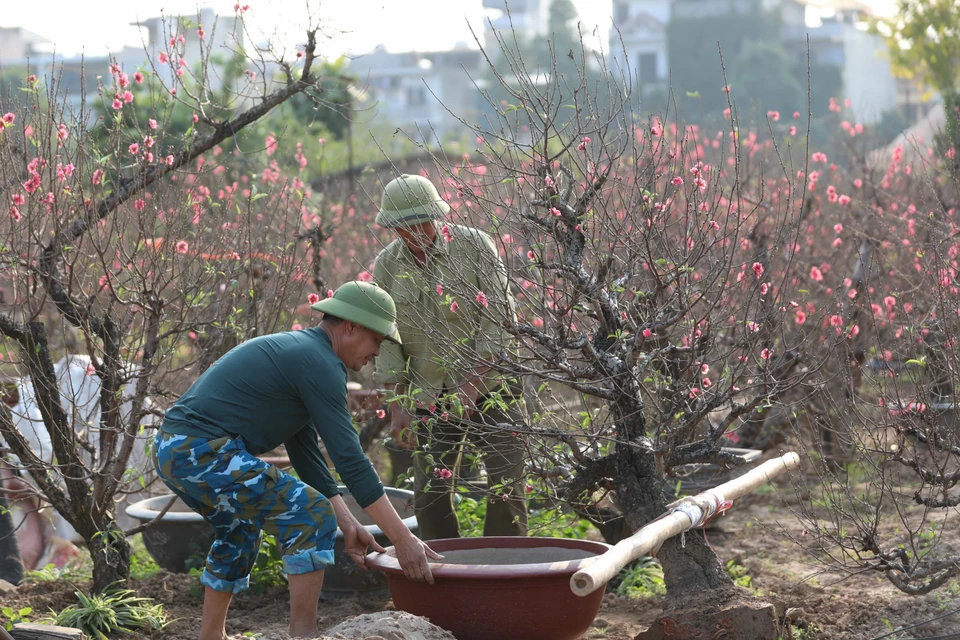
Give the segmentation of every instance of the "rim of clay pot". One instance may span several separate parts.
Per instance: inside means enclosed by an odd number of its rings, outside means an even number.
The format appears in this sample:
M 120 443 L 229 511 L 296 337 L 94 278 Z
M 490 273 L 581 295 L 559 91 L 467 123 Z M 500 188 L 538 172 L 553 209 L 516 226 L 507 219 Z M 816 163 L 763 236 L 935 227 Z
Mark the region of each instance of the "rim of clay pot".
M 580 569 L 594 563 L 598 557 L 613 547 L 603 542 L 558 538 L 493 536 L 489 537 L 437 539 L 426 541 L 428 546 L 442 555 L 444 551 L 453 551 L 488 548 L 503 549 L 555 547 L 566 549 L 577 549 L 596 552 L 595 556 L 575 560 L 541 563 L 499 565 L 457 564 L 429 561 L 430 568 L 434 578 L 469 579 L 495 579 L 571 575 Z M 367 566 L 389 574 L 402 575 L 403 571 L 395 556 L 389 555 L 395 547 L 387 547 L 387 553 L 373 552 L 367 556 Z
M 128 516 L 146 522 L 154 520 L 167 505 L 169 500 L 178 498 L 173 494 L 166 494 L 142 500 L 128 506 L 125 510 Z M 184 523 L 199 523 L 205 521 L 201 515 L 191 510 L 179 512 L 169 511 L 164 515 L 162 521 Z M 392 487 L 384 487 L 385 493 L 390 497 L 404 499 L 412 499 L 414 495 L 413 491 Z M 417 525 L 416 515 L 401 520 L 407 529 L 414 529 Z M 383 535 L 382 529 L 374 524 L 364 526 L 366 530 L 375 536 Z M 337 485 L 341 491 L 348 493 L 346 485 Z M 343 538 L 343 532 L 338 528 L 336 534 L 337 538 Z
M 141 521 L 148 522 L 158 517 L 171 500 L 176 500 L 177 496 L 173 494 L 164 494 L 139 501 L 126 507 L 126 514 Z M 180 512 L 168 511 L 161 520 L 171 522 L 203 522 L 203 517 L 192 511 L 186 511 Z

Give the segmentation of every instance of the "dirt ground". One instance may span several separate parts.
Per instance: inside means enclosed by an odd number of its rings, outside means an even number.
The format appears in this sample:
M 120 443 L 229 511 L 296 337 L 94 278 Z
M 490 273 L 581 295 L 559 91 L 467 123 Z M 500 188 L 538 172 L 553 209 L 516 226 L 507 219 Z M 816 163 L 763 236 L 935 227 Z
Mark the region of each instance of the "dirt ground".
M 734 560 L 748 569 L 753 588 L 778 605 L 780 611 L 797 608 L 793 640 L 810 639 L 874 640 L 894 628 L 926 620 L 960 609 L 960 598 L 949 595 L 956 592 L 956 586 L 925 596 L 909 597 L 896 590 L 882 576 L 867 574 L 842 579 L 819 571 L 821 567 L 804 559 L 796 546 L 775 531 L 778 521 L 795 534 L 800 530 L 787 505 L 771 506 L 780 500 L 772 495 L 752 495 L 741 501 L 707 533 L 708 540 L 723 562 Z M 163 603 L 175 621 L 165 629 L 149 636 L 155 640 L 195 640 L 199 627 L 202 599 L 189 595 L 195 578 L 163 572 L 151 578 L 131 585 L 142 594 Z M 241 594 L 235 597 L 228 623 L 228 633 L 262 636 L 262 640 L 283 639 L 288 616 L 288 602 L 285 588 L 276 588 L 260 595 Z M 654 623 L 661 612 L 661 602 L 655 598 L 634 600 L 607 594 L 601 609 L 586 639 L 629 640 Z M 326 630 L 352 616 L 394 609 L 389 597 L 383 596 L 320 602 L 319 629 Z M 23 586 L 9 606 L 31 606 L 37 614 L 73 603 L 73 588 L 62 581 Z M 890 640 L 941 637 L 960 632 L 960 612 L 906 632 L 889 635 Z M 960 531 L 952 534 L 960 541 Z

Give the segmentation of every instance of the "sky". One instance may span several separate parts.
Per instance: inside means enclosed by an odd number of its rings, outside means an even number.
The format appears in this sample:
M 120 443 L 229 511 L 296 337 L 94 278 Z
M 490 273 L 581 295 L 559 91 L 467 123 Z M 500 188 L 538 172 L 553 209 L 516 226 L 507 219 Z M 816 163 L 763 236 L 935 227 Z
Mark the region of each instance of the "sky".
M 245 15 L 254 42 L 273 39 L 287 48 L 304 40 L 305 27 L 312 17 L 315 23 L 319 20 L 328 38 L 320 43 L 320 53 L 333 56 L 348 52 L 360 56 L 382 43 L 392 52 L 415 50 L 424 51 L 449 49 L 460 43 L 476 47 L 469 25 L 473 25 L 482 40 L 484 14 L 481 0 L 242 0 L 250 7 Z M 140 32 L 132 23 L 160 15 L 188 15 L 196 12 L 198 6 L 211 7 L 221 15 L 234 15 L 234 0 L 0 0 L 0 27 L 20 26 L 52 40 L 60 54 L 67 57 L 79 54 L 103 55 L 126 46 L 142 47 Z M 585 33 L 600 33 L 587 44 L 607 48 L 612 0 L 574 0 Z M 878 12 L 890 13 L 895 0 L 864 0 Z M 830 0 L 807 0 L 817 5 Z
M 323 46 L 325 53 L 333 54 L 346 52 L 363 53 L 382 43 L 391 51 L 448 49 L 460 42 L 476 47 L 468 26 L 468 20 L 480 36 L 483 30 L 483 0 L 242 0 L 251 7 L 246 14 L 249 26 L 265 37 L 255 39 L 259 41 L 276 32 L 302 42 L 309 16 L 319 17 L 331 39 Z M 129 23 L 160 15 L 161 8 L 166 15 L 195 14 L 198 5 L 213 7 L 219 14 L 233 15 L 234 0 L 83 0 L 4 0 L 0 15 L 0 27 L 20 26 L 52 40 L 61 54 L 69 56 L 84 52 L 90 55 L 103 55 L 126 45 L 141 46 L 138 29 Z M 600 23 L 606 31 L 610 26 L 611 0 L 575 0 L 583 24 L 591 30 Z

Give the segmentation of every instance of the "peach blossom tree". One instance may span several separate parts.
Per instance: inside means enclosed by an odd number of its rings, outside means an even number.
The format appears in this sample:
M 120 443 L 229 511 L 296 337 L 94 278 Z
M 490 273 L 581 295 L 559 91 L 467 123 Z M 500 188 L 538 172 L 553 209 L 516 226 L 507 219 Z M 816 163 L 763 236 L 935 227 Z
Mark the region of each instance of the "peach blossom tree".
M 724 449 L 735 443 L 799 446 L 810 464 L 796 482 L 810 492 L 789 532 L 834 570 L 878 570 L 906 593 L 923 593 L 956 576 L 956 556 L 937 541 L 956 505 L 957 437 L 951 422 L 957 340 L 956 185 L 932 149 L 921 149 L 922 167 L 908 165 L 901 148 L 890 155 L 871 153 L 869 128 L 848 119 L 840 99 L 816 107 L 836 114 L 842 159 L 809 146 L 811 116 L 802 105 L 793 113 L 768 112 L 758 123 L 742 120 L 733 94 L 728 94 L 727 127 L 714 132 L 682 124 L 682 115 L 635 116 L 629 85 L 604 74 L 604 84 L 527 73 L 520 59 L 494 71 L 509 99 L 490 101 L 486 123 L 472 124 L 477 150 L 452 167 L 438 162 L 437 177 L 453 209 L 447 223 L 480 227 L 491 233 L 505 267 L 502 291 L 478 291 L 476 284 L 452 274 L 449 282 L 431 283 L 452 312 L 484 318 L 507 335 L 498 354 L 480 357 L 468 340 L 432 333 L 468 362 L 527 380 L 528 424 L 501 425 L 526 446 L 531 491 L 593 520 L 610 540 L 624 536 L 663 514 L 674 486 L 697 463 L 737 467 L 743 460 Z M 669 596 L 730 589 L 729 580 L 701 536 L 667 541 L 659 552 Z M 461 411 L 456 400 L 420 400 L 438 413 Z M 516 315 L 500 302 L 509 288 L 516 296 Z M 899 526 L 887 527 L 890 513 L 899 515 Z M 577 401 L 583 409 L 558 416 Z M 440 228 L 441 242 L 454 235 Z
M 55 77 L 25 77 L 24 90 L 2 98 L 0 138 L 0 278 L 3 294 L 0 327 L 4 368 L 29 382 L 39 418 L 30 422 L 0 406 L 0 437 L 36 496 L 53 506 L 86 542 L 93 558 L 94 591 L 128 577 L 130 548 L 116 521 L 116 502 L 127 492 L 141 490 L 149 480 L 151 424 L 202 369 L 235 343 L 256 335 L 292 328 L 295 311 L 311 291 L 308 235 L 320 219 L 317 197 L 296 171 L 283 170 L 264 155 L 263 133 L 249 133 L 269 112 L 324 81 L 316 55 L 318 29 L 310 28 L 295 56 L 263 51 L 260 58 L 244 58 L 238 46 L 233 64 L 267 71 L 258 84 L 241 72 L 216 91 L 210 84 L 216 70 L 208 47 L 198 66 L 184 63 L 185 39 L 210 37 L 190 21 L 169 21 L 170 44 L 137 70 L 111 65 L 100 86 L 91 88 L 78 108 L 60 91 Z M 88 358 L 87 374 L 101 383 L 95 416 L 77 416 L 59 389 L 54 364 L 63 355 L 80 353 Z M 187 114 L 187 131 L 175 128 L 173 113 Z M 90 118 L 92 104 L 104 118 Z

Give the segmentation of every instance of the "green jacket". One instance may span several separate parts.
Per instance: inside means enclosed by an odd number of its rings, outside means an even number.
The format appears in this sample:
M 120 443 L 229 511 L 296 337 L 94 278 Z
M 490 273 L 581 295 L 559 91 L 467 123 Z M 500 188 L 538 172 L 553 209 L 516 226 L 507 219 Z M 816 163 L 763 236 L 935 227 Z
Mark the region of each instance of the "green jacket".
M 396 303 L 399 329 L 403 346 L 384 342 L 376 362 L 375 380 L 381 384 L 402 383 L 421 390 L 429 396 L 454 388 L 483 360 L 496 360 L 501 350 L 516 351 L 516 340 L 502 328 L 505 319 L 517 320 L 515 300 L 510 292 L 506 269 L 490 236 L 478 229 L 448 224 L 449 241 L 439 232 L 423 268 L 419 267 L 404 243 L 398 238 L 379 253 L 374 264 L 374 281 L 390 293 Z M 487 380 L 487 389 L 499 388 L 500 380 Z

